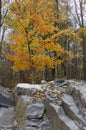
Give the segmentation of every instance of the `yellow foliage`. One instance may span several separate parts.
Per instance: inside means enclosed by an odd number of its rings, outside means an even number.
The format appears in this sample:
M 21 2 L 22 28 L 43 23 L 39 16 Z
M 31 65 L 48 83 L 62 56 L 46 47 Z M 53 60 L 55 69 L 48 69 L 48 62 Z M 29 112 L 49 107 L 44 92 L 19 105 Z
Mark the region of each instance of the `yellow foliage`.
M 56 19 L 55 17 L 54 6 L 54 2 L 49 0 L 16 0 L 15 2 L 14 0 L 10 6 L 9 14 L 7 19 L 9 27 L 12 28 L 13 32 L 11 32 L 9 36 L 10 38 L 10 47 L 12 52 L 13 53 L 6 56 L 13 62 L 13 66 L 12 69 L 16 71 L 25 70 L 29 69 L 30 67 L 34 67 L 35 69 L 39 71 L 43 71 L 47 65 L 48 68 L 53 68 L 56 66 L 61 65 L 61 64 L 63 61 L 63 59 L 59 59 L 59 57 L 61 57 L 66 53 L 59 43 L 59 38 L 65 35 L 69 35 L 69 30 L 65 30 L 59 31 L 58 27 L 56 28 L 54 24 L 56 23 L 54 22 L 59 22 L 63 20 L 61 19 Z M 71 31 L 70 33 L 71 37 L 72 37 Z

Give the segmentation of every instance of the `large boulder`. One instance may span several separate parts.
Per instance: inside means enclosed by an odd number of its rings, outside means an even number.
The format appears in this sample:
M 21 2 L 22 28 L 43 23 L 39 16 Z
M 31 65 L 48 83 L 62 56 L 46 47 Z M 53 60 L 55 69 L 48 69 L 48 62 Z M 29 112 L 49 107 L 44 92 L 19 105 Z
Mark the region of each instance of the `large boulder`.
M 73 90 L 71 94 L 75 101 L 79 106 L 81 109 L 84 107 L 86 108 L 86 82 L 82 81 L 77 81 L 72 80 L 68 81 L 70 82 L 71 88 L 73 88 Z
M 32 97 L 38 92 L 42 92 L 43 90 L 42 86 L 44 85 L 34 84 L 21 83 L 17 84 L 18 85 L 14 88 L 13 93 L 15 102 L 17 105 L 18 97 L 23 95 L 32 96 Z
M 10 98 L 12 97 L 5 96 L 2 94 L 0 94 L 0 107 L 7 107 L 7 108 L 14 105 L 14 101 Z
M 45 105 L 41 102 L 34 101 L 34 98 L 26 96 L 20 96 L 18 99 L 18 101 L 16 107 L 16 118 L 18 126 L 18 130 L 31 130 L 29 129 L 33 130 L 37 129 L 35 130 L 43 130 L 41 129 L 46 130 L 50 130 L 50 126 L 49 121 L 45 115 L 46 115 L 45 110 Z
M 8 127 L 16 125 L 15 123 L 16 123 L 15 110 L 15 109 L 11 107 L 9 108 L 4 110 L 0 117 L 0 130 L 2 130 Z
M 27 121 L 26 128 L 29 130 L 29 127 L 31 129 L 32 128 L 38 130 L 51 130 L 50 125 L 50 123 L 46 115 L 45 109 L 45 105 L 42 103 L 34 103 L 36 104 L 32 104 L 27 107 L 28 111 L 27 116 Z
M 11 93 L 6 90 L 9 90 L 1 86 L 0 87 L 0 107 L 7 107 L 7 108 L 14 105 L 14 101 Z
M 50 102 L 48 98 L 46 101 L 46 113 L 50 122 L 51 126 L 52 129 L 55 130 L 80 130 L 77 126 L 74 121 L 70 119 L 66 114 L 65 116 L 65 113 L 61 105 L 60 107 L 58 104 L 55 104 Z

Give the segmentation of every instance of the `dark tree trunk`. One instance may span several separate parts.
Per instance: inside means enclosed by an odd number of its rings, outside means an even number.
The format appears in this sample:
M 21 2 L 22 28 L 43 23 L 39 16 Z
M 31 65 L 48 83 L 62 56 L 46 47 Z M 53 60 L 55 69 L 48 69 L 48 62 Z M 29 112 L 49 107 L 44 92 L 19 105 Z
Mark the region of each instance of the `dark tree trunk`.
M 19 73 L 19 82 L 22 83 L 25 81 L 24 73 L 25 72 L 21 71 Z
M 86 39 L 84 35 L 83 37 L 83 43 L 82 44 L 83 48 L 82 46 L 83 52 L 83 79 L 86 80 Z M 82 4 L 82 0 L 81 0 L 80 4 L 81 12 L 81 28 L 84 28 L 84 24 L 83 13 L 83 9 L 82 11 L 83 7 Z
M 83 41 L 83 79 L 86 80 L 86 41 Z

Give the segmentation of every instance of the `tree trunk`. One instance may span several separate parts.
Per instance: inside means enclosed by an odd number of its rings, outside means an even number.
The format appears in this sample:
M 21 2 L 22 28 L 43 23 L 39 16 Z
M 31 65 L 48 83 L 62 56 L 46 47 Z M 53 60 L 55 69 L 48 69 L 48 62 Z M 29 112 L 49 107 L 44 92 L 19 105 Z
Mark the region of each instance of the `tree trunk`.
M 55 67 L 55 78 L 57 78 L 58 71 L 58 67 L 56 65 Z
M 21 70 L 19 73 L 19 82 L 22 83 L 23 83 L 25 79 L 24 74 L 23 70 L 22 72 Z
M 86 39 L 83 35 L 83 41 L 82 45 L 83 53 L 83 79 L 86 80 Z M 81 28 L 84 28 L 84 24 L 83 13 L 83 3 L 82 2 L 84 1 L 81 0 L 80 3 L 80 9 L 81 13 L 80 11 L 81 15 Z
M 83 78 L 86 82 L 86 41 L 84 41 L 83 44 Z

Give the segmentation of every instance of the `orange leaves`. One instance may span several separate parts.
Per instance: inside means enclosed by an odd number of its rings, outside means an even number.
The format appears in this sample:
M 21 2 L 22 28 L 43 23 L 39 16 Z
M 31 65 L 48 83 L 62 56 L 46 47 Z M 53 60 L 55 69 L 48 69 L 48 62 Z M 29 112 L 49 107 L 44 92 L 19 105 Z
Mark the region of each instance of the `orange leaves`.
M 31 66 L 32 65 L 30 61 L 28 60 L 30 60 L 29 55 L 30 54 L 23 53 L 22 54 L 16 55 L 15 54 L 13 55 L 7 54 L 6 57 L 14 63 L 12 69 L 17 72 L 20 70 L 28 70 Z
M 10 37 L 10 45 L 11 51 L 12 53 L 6 56 L 13 62 L 13 66 L 12 69 L 14 69 L 16 71 L 22 70 L 26 70 L 32 67 L 37 70 L 39 71 L 43 71 L 47 65 L 47 68 L 53 68 L 56 66 L 61 65 L 61 64 L 63 61 L 63 59 L 59 60 L 59 56 L 60 58 L 65 52 L 61 46 L 59 44 L 59 37 L 61 36 L 66 32 L 62 32 L 56 35 L 55 32 L 57 32 L 57 28 L 54 25 L 55 20 L 54 15 L 55 15 L 54 10 L 54 3 L 48 0 L 33 0 L 35 1 L 29 0 L 15 0 L 17 1 L 13 1 L 13 2 L 11 5 L 10 15 L 9 16 L 12 21 L 12 24 L 10 20 L 9 23 L 9 24 L 12 29 L 13 32 L 11 32 Z M 57 39 L 57 43 L 56 41 Z
M 13 62 L 14 60 L 14 56 L 9 54 L 5 54 L 6 57 Z
M 34 18 L 35 24 L 37 27 L 39 31 L 42 35 L 46 35 L 48 32 L 48 31 L 42 18 L 39 16 L 35 14 Z
M 35 25 L 37 28 L 40 34 L 41 32 L 41 35 L 45 35 L 49 33 L 52 33 L 53 32 L 55 28 L 53 24 L 52 23 L 51 24 L 49 19 L 51 18 L 48 18 L 48 20 L 46 19 L 45 18 L 45 13 L 44 16 L 39 15 L 35 12 L 33 13 L 33 17 L 35 24 Z M 43 14 L 42 13 L 42 15 L 43 15 Z M 49 23 L 48 21 L 49 20 Z
M 50 56 L 42 55 L 35 55 L 33 58 L 34 67 L 39 71 L 43 71 L 47 65 L 48 68 L 54 68 L 54 59 L 49 57 Z
M 56 44 L 55 43 L 51 41 L 51 42 L 46 44 L 45 46 L 45 50 L 46 49 L 50 52 L 57 51 L 55 52 L 60 51 L 59 48 L 60 50 L 60 45 Z

